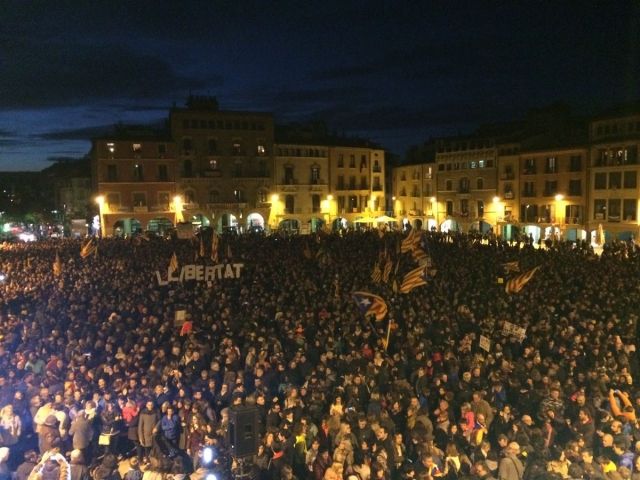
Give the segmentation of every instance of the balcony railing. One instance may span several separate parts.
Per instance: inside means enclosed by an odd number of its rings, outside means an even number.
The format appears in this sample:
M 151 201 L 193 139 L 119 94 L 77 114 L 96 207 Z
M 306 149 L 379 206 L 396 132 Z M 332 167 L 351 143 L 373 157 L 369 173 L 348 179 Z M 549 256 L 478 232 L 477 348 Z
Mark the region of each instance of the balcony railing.
M 514 197 L 514 195 L 512 191 L 509 191 L 504 193 L 504 198 L 507 199 L 513 199 Z
M 209 210 L 214 210 L 219 209 L 217 210 L 232 209 L 242 209 L 246 207 L 247 203 L 243 201 L 223 201 L 219 202 L 211 202 L 206 204 Z

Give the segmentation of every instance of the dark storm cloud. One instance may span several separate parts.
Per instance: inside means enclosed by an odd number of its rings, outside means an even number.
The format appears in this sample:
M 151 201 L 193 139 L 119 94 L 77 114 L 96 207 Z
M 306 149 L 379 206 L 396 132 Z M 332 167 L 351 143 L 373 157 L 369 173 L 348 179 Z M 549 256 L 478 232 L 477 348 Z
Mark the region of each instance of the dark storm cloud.
M 14 43 L 7 48 L 0 77 L 0 107 L 33 107 L 90 103 L 111 98 L 156 98 L 175 94 L 186 89 L 203 87 L 204 83 L 174 73 L 171 67 L 158 56 L 138 54 L 120 45 L 105 45 L 77 46 L 72 50 L 66 49 L 64 44 L 50 43 L 41 45 L 34 45 L 27 43 Z
M 82 128 L 61 130 L 38 134 L 36 138 L 47 140 L 52 140 L 56 141 L 63 140 L 90 140 L 91 138 L 98 137 L 112 133 L 114 129 L 113 123 L 108 125 L 101 125 Z

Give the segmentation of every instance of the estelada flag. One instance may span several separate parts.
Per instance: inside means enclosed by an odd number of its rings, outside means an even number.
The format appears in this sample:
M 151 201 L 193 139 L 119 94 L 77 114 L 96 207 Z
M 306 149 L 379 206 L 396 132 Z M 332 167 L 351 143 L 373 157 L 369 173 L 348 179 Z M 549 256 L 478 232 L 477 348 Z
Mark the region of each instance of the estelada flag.
M 505 288 L 505 292 L 510 294 L 515 293 L 519 293 L 525 285 L 529 282 L 540 266 L 538 266 L 518 276 L 511 279 L 506 283 Z
M 59 256 L 58 252 L 56 252 L 56 255 L 55 260 L 53 264 L 53 275 L 55 276 L 59 276 L 62 272 L 62 263 Z
M 375 316 L 376 320 L 380 321 L 384 319 L 388 310 L 387 305 L 383 298 L 377 295 L 368 292 L 360 291 L 352 292 L 352 297 L 356 303 L 359 309 L 366 318 L 371 315 Z

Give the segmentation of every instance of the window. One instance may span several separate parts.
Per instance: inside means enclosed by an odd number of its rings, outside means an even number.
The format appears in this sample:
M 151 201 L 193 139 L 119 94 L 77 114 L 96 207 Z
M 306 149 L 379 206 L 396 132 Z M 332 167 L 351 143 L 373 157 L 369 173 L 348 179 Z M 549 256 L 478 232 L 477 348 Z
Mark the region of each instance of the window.
M 111 142 L 110 142 L 108 143 L 107 144 L 107 149 L 112 155 L 115 151 L 115 144 Z
M 208 142 L 208 151 L 209 155 L 213 155 L 217 153 L 217 141 L 214 139 L 209 139 Z
M 577 179 L 578 180 L 570 180 L 569 183 L 569 195 L 572 196 L 578 196 L 582 195 L 581 188 L 581 180 Z
M 452 180 L 447 180 L 445 184 L 445 189 L 446 191 L 450 191 L 453 190 L 452 185 Z
M 196 196 L 194 191 L 190 189 L 184 192 L 185 203 L 189 204 L 193 204 L 196 203 Z
M 616 221 L 620 221 L 621 217 L 621 199 L 609 199 L 608 206 L 608 221 L 612 222 Z
M 106 202 L 110 210 L 115 210 L 119 207 L 121 202 L 119 193 L 108 193 L 106 196 Z
M 637 172 L 635 171 L 625 171 L 624 174 L 623 184 L 624 188 L 633 188 L 633 189 L 637 188 Z
M 316 165 L 315 165 L 311 167 L 311 184 L 318 184 L 320 180 L 320 167 Z
M 290 185 L 294 183 L 294 171 L 293 166 L 284 166 L 284 184 L 286 185 Z
M 360 167 L 360 171 L 367 167 L 367 159 L 366 155 L 361 155 Z
M 525 197 L 532 197 L 536 195 L 535 190 L 535 183 L 533 182 L 524 182 L 523 195 Z
M 637 213 L 637 199 L 624 199 L 623 202 L 623 213 L 625 221 L 636 221 Z
M 191 177 L 193 176 L 193 172 L 192 161 L 190 160 L 185 160 L 183 166 L 183 176 L 186 177 Z
M 158 180 L 161 181 L 168 181 L 168 170 L 167 165 L 161 164 L 162 165 L 158 165 Z
M 338 156 L 338 160 L 337 164 L 338 168 L 343 168 L 344 166 L 344 156 L 343 154 L 339 154 Z
M 594 189 L 600 190 L 602 189 L 606 189 L 606 173 L 602 172 L 603 173 L 597 173 L 595 174 L 594 185 Z
M 445 165 L 441 163 L 441 164 L 438 165 L 438 171 L 444 171 L 445 169 Z
M 260 144 L 257 147 L 257 153 L 260 157 L 261 156 L 266 154 L 266 149 L 264 145 Z
M 269 175 L 266 162 L 263 158 L 259 160 L 258 168 L 258 172 L 260 177 L 268 177 Z
M 243 176 L 243 166 L 241 161 L 237 161 L 235 162 L 234 163 L 234 176 L 238 178 Z
M 573 172 L 578 172 L 582 170 L 581 162 L 582 164 L 582 159 L 580 155 L 574 155 L 576 156 L 571 156 L 570 161 L 570 171 Z
M 485 160 L 479 160 L 478 165 L 479 168 L 485 168 L 486 164 L 485 166 Z
M 610 172 L 609 175 L 609 189 L 617 189 L 621 188 L 621 172 Z
M 530 158 L 525 160 L 524 173 L 525 174 L 535 174 L 536 172 L 536 168 L 535 159 Z
M 544 197 L 545 196 L 552 196 L 556 194 L 557 192 L 557 181 L 553 180 L 554 181 L 545 181 Z
M 350 176 L 349 179 L 349 189 L 353 190 L 356 189 L 356 177 L 354 176 Z
M 342 196 L 338 196 L 337 207 L 338 205 L 338 211 L 339 213 L 343 213 L 345 209 L 345 197 L 341 195 Z
M 161 158 L 166 154 L 166 144 L 158 144 L 158 153 Z
M 244 202 L 244 192 L 240 189 L 234 189 L 233 195 L 236 202 L 240 203 Z
M 453 201 L 449 200 L 447 200 L 446 203 L 446 214 L 449 216 L 453 215 Z
M 377 173 L 381 172 L 381 167 L 380 169 L 379 161 L 378 160 L 374 160 L 373 171 Z
M 459 180 L 459 193 L 468 193 L 470 188 L 469 181 L 467 178 L 463 178 Z
M 368 187 L 367 176 L 363 175 L 364 176 L 361 176 L 360 188 L 361 190 L 368 189 Z
M 241 143 L 239 141 L 235 141 L 232 145 L 232 155 L 241 155 L 242 151 L 241 147 Z
M 132 144 L 132 149 L 134 154 L 141 154 L 142 150 L 142 145 L 139 143 L 136 143 Z
M 109 164 L 108 166 L 107 164 L 107 181 L 110 182 L 116 182 L 117 180 L 117 166 L 113 164 Z
M 355 155 L 350 155 L 350 159 L 349 166 L 351 168 L 355 168 Z
M 137 181 L 143 181 L 144 179 L 143 171 L 143 167 L 141 164 L 137 163 L 134 165 L 133 176 L 134 180 Z
M 344 177 L 343 175 L 339 175 L 337 178 L 337 189 L 339 190 L 343 190 L 345 186 L 344 181 Z
M 193 143 L 191 139 L 189 138 L 184 138 L 182 142 L 182 146 L 183 152 L 187 154 L 192 152 L 193 148 Z
M 482 200 L 478 200 L 477 203 L 477 216 L 481 218 L 484 216 L 484 203 Z
M 135 192 L 132 194 L 133 202 L 133 206 L 136 207 L 143 207 L 147 205 L 146 197 L 146 193 L 142 192 Z
M 168 209 L 170 204 L 170 193 L 168 192 L 159 192 L 158 195 L 158 205 L 166 209 Z
M 464 199 L 460 200 L 460 210 L 463 215 L 468 215 L 469 213 L 469 200 L 467 199 Z
M 217 170 L 218 168 L 218 161 L 214 159 L 213 159 L 209 161 L 209 168 L 212 170 Z
M 477 190 L 481 190 L 484 189 L 484 183 L 482 178 L 478 178 L 476 181 L 476 188 Z
M 268 193 L 266 190 L 262 189 L 257 191 L 257 201 L 260 203 L 267 203 L 267 199 Z
M 353 195 L 352 195 L 348 197 L 348 206 L 349 212 L 352 212 L 357 211 L 358 205 L 358 197 Z
M 208 194 L 208 202 L 213 204 L 214 203 L 218 203 L 219 201 L 219 191 L 214 189 L 215 190 L 210 190 Z
M 285 213 L 288 214 L 292 214 L 294 213 L 295 203 L 295 197 L 292 195 L 286 195 L 285 198 Z
M 312 213 L 319 213 L 320 211 L 320 195 L 316 194 L 311 195 L 312 205 Z
M 556 157 L 548 157 L 546 158 L 545 167 L 545 173 L 550 174 L 556 173 Z
M 606 208 L 607 210 L 606 203 L 606 199 L 594 199 L 594 219 L 599 220 L 605 220 L 606 218 Z

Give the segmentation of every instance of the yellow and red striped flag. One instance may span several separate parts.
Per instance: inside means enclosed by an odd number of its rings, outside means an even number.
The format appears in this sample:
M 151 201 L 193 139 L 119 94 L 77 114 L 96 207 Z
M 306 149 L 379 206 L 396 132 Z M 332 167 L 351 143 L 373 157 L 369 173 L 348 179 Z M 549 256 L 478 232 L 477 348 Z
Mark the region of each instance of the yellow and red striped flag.
M 174 252 L 171 257 L 170 260 L 168 268 L 172 271 L 176 271 L 178 269 L 179 265 L 176 253 Z
M 53 275 L 56 276 L 60 276 L 62 272 L 62 263 L 59 256 L 58 252 L 56 252 L 56 255 L 55 260 L 53 263 Z
M 361 291 L 352 292 L 352 297 L 356 303 L 359 309 L 365 317 L 372 315 L 379 321 L 383 320 L 386 315 L 388 310 L 387 305 L 383 298 L 372 293 Z
M 84 259 L 94 253 L 97 254 L 97 245 L 94 240 L 96 240 L 92 237 L 87 243 L 81 247 L 80 256 Z
M 426 285 L 427 283 L 426 279 L 427 273 L 427 269 L 421 266 L 411 271 L 406 274 L 399 289 L 400 293 L 408 293 L 419 286 Z
M 211 256 L 211 260 L 216 263 L 218 263 L 219 259 L 219 238 L 218 236 L 214 231 L 212 235 Z
M 505 292 L 509 294 L 515 293 L 519 293 L 525 285 L 529 282 L 540 266 L 538 266 L 518 276 L 511 279 L 506 283 L 505 288 Z
M 421 239 L 421 235 L 419 231 L 413 228 L 406 237 L 402 241 L 400 249 L 401 253 L 413 252 L 419 246 Z
M 385 284 L 389 282 L 390 275 L 393 268 L 393 262 L 390 257 L 391 256 L 387 256 L 386 262 L 385 262 L 382 275 L 382 280 Z
M 382 270 L 381 272 L 380 266 L 378 262 L 376 262 L 372 273 L 371 276 L 371 280 L 375 283 L 380 283 L 382 280 Z

